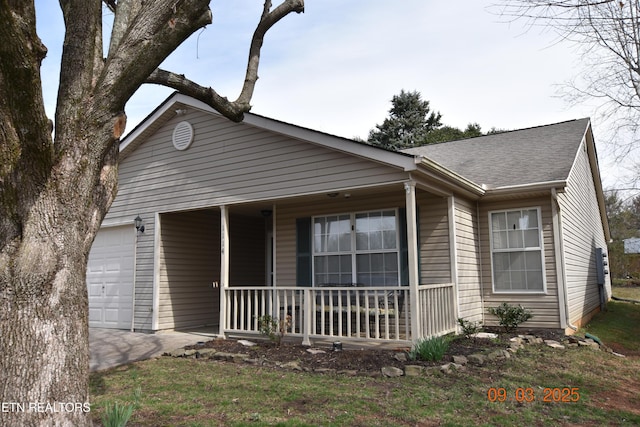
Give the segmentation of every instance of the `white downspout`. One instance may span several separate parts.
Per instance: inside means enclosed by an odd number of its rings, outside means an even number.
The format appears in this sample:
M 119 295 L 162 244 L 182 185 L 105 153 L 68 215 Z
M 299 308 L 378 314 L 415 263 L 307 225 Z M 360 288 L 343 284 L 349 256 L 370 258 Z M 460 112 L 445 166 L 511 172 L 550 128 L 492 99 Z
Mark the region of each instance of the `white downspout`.
M 559 308 L 560 314 L 561 328 L 565 329 L 568 327 L 577 332 L 578 328 L 570 323 L 568 303 L 568 296 L 565 275 L 565 266 L 563 242 L 562 229 L 562 223 L 560 211 L 560 205 L 556 189 L 552 187 L 551 194 L 552 216 L 553 220 L 552 224 L 554 237 L 554 247 L 556 262 L 556 277 L 558 289 Z
M 137 264 L 137 250 L 138 242 L 139 230 L 134 227 L 135 237 L 134 243 L 133 264 L 133 272 L 132 295 L 132 307 L 131 324 L 130 331 L 134 333 L 135 325 L 135 300 L 136 286 Z
M 220 294 L 219 325 L 219 334 L 222 336 L 226 336 L 225 331 L 227 327 L 226 299 L 227 295 L 226 291 L 229 286 L 229 213 L 228 208 L 224 205 L 220 206 L 221 216 L 220 225 L 221 229 L 220 256 L 221 254 L 220 275 Z
M 452 282 L 453 282 L 456 299 L 455 314 L 455 319 L 460 318 L 460 298 L 458 278 L 458 263 L 457 234 L 456 229 L 455 206 L 455 196 L 453 195 L 447 198 L 448 202 L 449 231 L 450 249 L 450 273 Z

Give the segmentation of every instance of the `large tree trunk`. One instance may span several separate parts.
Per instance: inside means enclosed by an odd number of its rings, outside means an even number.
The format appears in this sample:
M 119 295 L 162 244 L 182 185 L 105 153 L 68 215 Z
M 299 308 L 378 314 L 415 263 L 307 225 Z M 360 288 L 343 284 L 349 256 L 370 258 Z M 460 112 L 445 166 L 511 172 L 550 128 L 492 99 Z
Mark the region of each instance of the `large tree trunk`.
M 30 426 L 41 425 L 74 426 L 91 425 L 88 386 L 89 373 L 88 300 L 85 276 L 89 251 L 102 221 L 116 195 L 119 139 L 125 127 L 124 105 L 141 84 L 149 81 L 185 91 L 216 108 L 232 120 L 241 120 L 243 112 L 247 111 L 257 76 L 259 52 L 265 32 L 290 12 L 303 12 L 303 0 L 286 0 L 271 11 L 271 0 L 265 0 L 262 16 L 253 37 L 245 82 L 240 97 L 233 102 L 176 74 L 156 70 L 159 64 L 192 33 L 211 22 L 209 0 L 135 0 L 105 1 L 116 15 L 108 57 L 103 59 L 101 0 L 60 0 L 66 28 L 55 122 L 55 143 L 52 136 L 53 124 L 45 116 L 40 77 L 40 63 L 47 53 L 35 31 L 35 7 L 32 1 L 0 0 L 0 167 L 0 406 L 0 426 Z
M 11 5 L 0 1 L 0 41 L 0 129 L 0 281 L 0 400 L 5 404 L 0 419 L 2 426 L 59 425 L 77 426 L 91 424 L 88 404 L 88 303 L 85 276 L 89 249 L 102 219 L 115 194 L 117 179 L 117 137 L 111 133 L 105 138 L 105 130 L 118 118 L 108 112 L 96 115 L 96 106 L 83 90 L 76 90 L 74 102 L 64 102 L 69 107 L 58 115 L 59 136 L 53 144 L 52 127 L 44 112 L 40 80 L 40 63 L 47 52 L 35 33 L 35 12 L 33 4 Z M 88 16 L 96 6 L 96 1 L 84 8 Z M 92 45 L 96 40 L 75 42 Z M 96 151 L 90 147 L 103 147 Z

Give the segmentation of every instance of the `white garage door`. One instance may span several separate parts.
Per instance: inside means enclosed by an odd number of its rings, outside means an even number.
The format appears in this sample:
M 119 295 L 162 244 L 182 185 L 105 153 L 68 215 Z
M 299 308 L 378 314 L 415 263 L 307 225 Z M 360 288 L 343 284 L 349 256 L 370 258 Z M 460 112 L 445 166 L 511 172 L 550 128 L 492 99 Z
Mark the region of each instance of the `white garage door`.
M 103 228 L 98 232 L 90 252 L 87 271 L 87 281 L 89 301 L 89 326 L 106 328 L 127 329 L 131 328 L 134 255 L 134 249 L 135 229 L 131 226 Z

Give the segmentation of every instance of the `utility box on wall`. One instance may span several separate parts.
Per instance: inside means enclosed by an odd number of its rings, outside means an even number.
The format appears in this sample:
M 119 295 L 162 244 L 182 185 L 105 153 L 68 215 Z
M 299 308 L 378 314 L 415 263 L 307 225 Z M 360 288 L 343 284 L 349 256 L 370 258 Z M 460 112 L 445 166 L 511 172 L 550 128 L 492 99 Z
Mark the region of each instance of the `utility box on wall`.
M 605 279 L 607 274 L 609 274 L 608 267 L 607 253 L 601 248 L 596 248 L 596 260 L 597 281 L 599 286 L 600 304 L 601 310 L 605 309 L 606 302 L 605 289 Z

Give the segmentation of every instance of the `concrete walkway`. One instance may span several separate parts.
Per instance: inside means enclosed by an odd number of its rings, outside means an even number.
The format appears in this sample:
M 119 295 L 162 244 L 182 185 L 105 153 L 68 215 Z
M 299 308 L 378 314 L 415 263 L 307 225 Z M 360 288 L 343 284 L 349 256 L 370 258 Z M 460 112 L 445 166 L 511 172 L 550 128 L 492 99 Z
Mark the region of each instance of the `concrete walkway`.
M 90 348 L 90 370 L 93 372 L 159 356 L 163 353 L 188 345 L 192 345 L 202 341 L 209 341 L 217 336 L 217 332 L 210 329 L 180 332 L 174 331 L 161 332 L 150 334 L 113 329 L 90 328 L 89 332 Z

